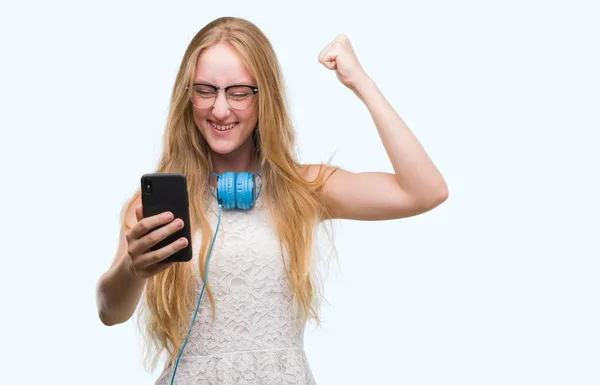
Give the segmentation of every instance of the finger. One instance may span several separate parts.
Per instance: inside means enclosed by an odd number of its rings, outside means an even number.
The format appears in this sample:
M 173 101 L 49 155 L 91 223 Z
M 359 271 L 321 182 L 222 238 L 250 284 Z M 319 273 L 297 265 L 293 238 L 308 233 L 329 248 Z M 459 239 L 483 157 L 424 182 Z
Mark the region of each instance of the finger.
M 137 221 L 138 222 L 140 222 L 143 218 L 143 208 L 141 204 L 135 208 L 135 213 Z
M 179 218 L 163 226 L 156 229 L 145 235 L 136 241 L 133 242 L 132 247 L 130 251 L 135 255 L 144 253 L 148 251 L 151 247 L 157 244 L 172 234 L 173 234 L 185 226 L 182 220 Z
M 336 61 L 337 57 L 337 53 L 334 48 L 330 48 L 328 51 L 324 52 L 320 61 L 325 67 L 331 70 L 338 68 L 337 67 L 337 63 Z
M 336 56 L 333 56 L 325 60 L 323 63 L 323 64 L 325 67 L 331 70 L 335 70 L 337 67 Z
M 136 261 L 136 268 L 143 269 L 150 268 L 169 257 L 178 251 L 183 249 L 188 246 L 188 240 L 184 237 L 182 237 L 168 245 L 139 257 Z
M 348 44 L 350 43 L 349 39 L 346 35 L 342 34 L 339 35 L 338 34 L 334 40 L 344 44 Z
M 173 220 L 174 216 L 171 212 L 166 212 L 159 214 L 145 218 L 139 221 L 130 231 L 128 241 L 131 241 L 139 239 L 153 230 L 158 227 L 166 224 Z
M 334 41 L 332 41 L 323 48 L 320 52 L 318 56 L 318 61 L 322 63 L 324 62 L 324 58 L 329 49 L 334 43 Z

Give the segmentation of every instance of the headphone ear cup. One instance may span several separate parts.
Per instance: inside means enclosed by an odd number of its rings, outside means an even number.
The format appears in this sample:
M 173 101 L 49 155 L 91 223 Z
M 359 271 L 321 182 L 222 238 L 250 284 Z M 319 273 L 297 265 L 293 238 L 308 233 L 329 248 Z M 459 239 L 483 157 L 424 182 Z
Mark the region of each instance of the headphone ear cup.
M 254 206 L 253 178 L 251 174 L 247 172 L 241 172 L 237 175 L 236 182 L 236 202 L 237 208 L 244 210 L 248 210 Z
M 221 200 L 223 208 L 228 209 L 234 208 L 236 205 L 236 174 L 233 172 L 224 172 L 219 178 L 217 183 L 218 187 L 218 196 Z

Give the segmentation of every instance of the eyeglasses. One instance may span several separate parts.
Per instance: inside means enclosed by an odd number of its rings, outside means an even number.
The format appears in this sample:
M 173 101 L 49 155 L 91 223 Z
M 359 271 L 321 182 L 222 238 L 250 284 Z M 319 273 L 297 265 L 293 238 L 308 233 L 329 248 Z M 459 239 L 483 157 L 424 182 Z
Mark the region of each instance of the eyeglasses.
M 259 90 L 255 87 L 247 85 L 233 85 L 222 88 L 210 84 L 200 83 L 193 84 L 190 98 L 193 105 L 198 108 L 209 108 L 213 107 L 217 99 L 219 91 L 224 91 L 227 103 L 231 109 L 242 110 L 249 108 L 254 101 L 255 95 Z

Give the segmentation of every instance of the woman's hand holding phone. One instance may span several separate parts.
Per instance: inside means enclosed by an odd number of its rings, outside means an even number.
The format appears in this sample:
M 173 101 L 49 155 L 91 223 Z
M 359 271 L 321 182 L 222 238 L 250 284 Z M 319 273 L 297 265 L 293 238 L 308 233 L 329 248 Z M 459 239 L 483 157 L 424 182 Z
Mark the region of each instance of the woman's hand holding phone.
M 137 224 L 130 229 L 126 235 L 128 255 L 126 257 L 130 259 L 132 270 L 138 278 L 145 279 L 153 276 L 167 269 L 177 262 L 168 262 L 164 260 L 188 245 L 187 239 L 182 237 L 167 245 L 155 251 L 150 250 L 150 248 L 174 233 L 180 230 L 183 226 L 183 222 L 181 218 L 174 219 L 172 212 L 166 212 L 145 218 L 143 216 L 142 204 L 135 208 Z

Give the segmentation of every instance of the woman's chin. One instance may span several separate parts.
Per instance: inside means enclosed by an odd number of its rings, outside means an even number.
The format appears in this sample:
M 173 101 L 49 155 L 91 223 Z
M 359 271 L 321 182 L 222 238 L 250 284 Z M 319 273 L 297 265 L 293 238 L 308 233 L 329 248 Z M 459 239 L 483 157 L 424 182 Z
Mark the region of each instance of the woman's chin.
M 240 138 L 219 138 L 209 137 L 207 141 L 210 148 L 212 152 L 222 155 L 226 155 L 231 153 L 243 147 L 245 148 L 247 144 L 250 150 L 252 146 L 251 141 L 250 135 L 246 140 L 239 141 Z
M 243 143 L 241 143 L 235 140 L 213 140 L 208 140 L 208 144 L 213 153 L 221 155 L 225 155 L 229 154 L 233 152 L 241 147 Z
M 226 144 L 210 144 L 209 142 L 209 146 L 212 152 L 213 152 L 220 155 L 226 155 L 232 152 L 236 149 L 236 147 Z

